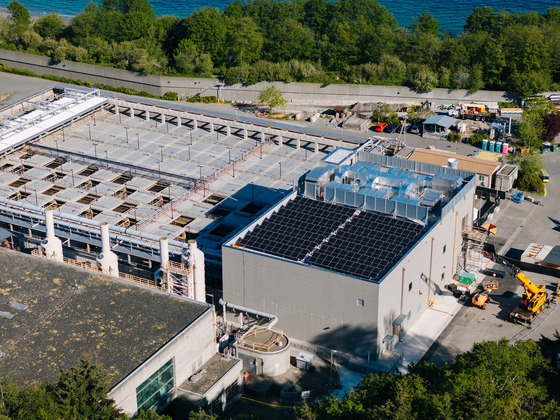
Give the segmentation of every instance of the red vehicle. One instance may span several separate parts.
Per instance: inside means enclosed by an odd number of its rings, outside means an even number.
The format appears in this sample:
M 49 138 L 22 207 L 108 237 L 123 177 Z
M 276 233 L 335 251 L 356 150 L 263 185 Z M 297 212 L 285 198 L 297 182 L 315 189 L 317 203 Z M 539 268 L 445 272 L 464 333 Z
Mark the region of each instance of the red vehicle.
M 383 132 L 384 130 L 388 125 L 387 123 L 381 122 L 374 127 L 375 132 L 376 131 L 379 132 Z

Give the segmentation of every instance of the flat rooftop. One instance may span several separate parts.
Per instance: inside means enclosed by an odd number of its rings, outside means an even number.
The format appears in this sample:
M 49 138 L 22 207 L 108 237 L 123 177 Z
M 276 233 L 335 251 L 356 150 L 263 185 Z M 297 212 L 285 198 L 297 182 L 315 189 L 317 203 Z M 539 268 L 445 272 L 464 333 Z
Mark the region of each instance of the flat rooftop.
M 173 119 L 163 123 L 161 115 L 142 113 L 131 118 L 129 109 L 118 113 L 112 108 L 98 111 L 31 144 L 25 149 L 8 154 L 0 165 L 0 194 L 12 200 L 45 208 L 55 208 L 64 213 L 132 229 L 184 242 L 196 238 L 201 248 L 219 254 L 224 241 L 292 190 L 299 177 L 332 151 L 333 147 L 321 146 L 316 154 L 314 146 L 303 141 L 298 149 L 295 140 L 285 140 L 282 145 L 268 138 L 263 143 L 258 135 L 245 139 L 242 133 L 220 127 L 215 130 L 199 123 L 196 128 L 193 121 Z M 39 104 L 32 102 L 25 102 L 9 115 L 10 121 L 32 114 Z
M 159 349 L 211 308 L 207 305 L 144 287 L 94 274 L 65 265 L 15 252 L 0 251 L 0 265 L 2 269 L 2 283 L 0 287 L 0 311 L 13 317 L 0 316 L 0 339 L 2 356 L 0 360 L 0 375 L 9 377 L 21 385 L 55 381 L 59 369 L 66 369 L 76 364 L 83 354 L 91 355 L 93 361 L 101 365 L 109 376 L 111 387 L 118 383 Z
M 257 251 L 266 254 L 370 280 L 379 280 L 384 272 L 391 266 L 393 261 L 416 242 L 424 227 L 420 224 L 383 215 L 359 210 L 349 207 L 315 200 L 298 196 L 274 213 L 270 217 L 239 240 L 234 247 Z
M 200 395 L 203 395 L 207 392 L 224 376 L 239 363 L 243 363 L 238 359 L 229 357 L 225 357 L 221 354 L 217 353 L 207 362 L 193 375 L 180 385 L 178 388 Z
M 455 153 L 443 151 L 426 149 L 416 149 L 408 158 L 409 160 L 443 166 L 448 166 L 448 160 L 453 158 L 458 160 L 458 168 L 461 170 L 476 172 L 476 173 L 491 176 L 501 165 L 501 163 L 480 159 L 475 157 L 463 156 Z

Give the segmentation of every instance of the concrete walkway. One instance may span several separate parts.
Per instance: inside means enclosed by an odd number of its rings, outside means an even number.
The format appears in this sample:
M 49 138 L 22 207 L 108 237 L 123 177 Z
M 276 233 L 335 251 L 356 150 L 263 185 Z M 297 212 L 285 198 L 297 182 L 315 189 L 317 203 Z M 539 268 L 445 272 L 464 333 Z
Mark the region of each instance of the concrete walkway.
M 453 296 L 446 291 L 439 295 L 435 295 L 433 299 L 434 303 L 432 307 L 424 312 L 417 322 L 407 331 L 401 342 L 394 348 L 403 355 L 403 361 L 402 366 L 398 368 L 401 373 L 406 374 L 410 363 L 418 363 L 431 346 L 438 338 L 443 331 L 464 304 L 463 302 Z M 485 276 L 483 273 L 475 273 L 476 279 L 469 289 L 471 292 L 476 289 Z M 493 262 L 484 257 L 481 257 L 481 269 L 492 266 Z

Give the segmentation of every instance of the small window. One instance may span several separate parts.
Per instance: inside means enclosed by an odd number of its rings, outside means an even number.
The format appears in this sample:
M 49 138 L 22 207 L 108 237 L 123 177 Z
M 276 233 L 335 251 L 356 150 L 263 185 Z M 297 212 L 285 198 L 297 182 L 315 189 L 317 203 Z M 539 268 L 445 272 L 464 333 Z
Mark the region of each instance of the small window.
M 479 181 L 484 181 L 485 180 L 485 176 L 483 175 L 479 175 Z
M 410 282 L 409 285 L 408 290 L 411 291 L 412 289 L 412 282 Z
M 365 301 L 362 299 L 357 299 L 357 306 L 362 307 L 366 306 L 365 305 Z
M 443 248 L 443 254 L 445 254 L 446 250 L 446 245 L 444 245 Z

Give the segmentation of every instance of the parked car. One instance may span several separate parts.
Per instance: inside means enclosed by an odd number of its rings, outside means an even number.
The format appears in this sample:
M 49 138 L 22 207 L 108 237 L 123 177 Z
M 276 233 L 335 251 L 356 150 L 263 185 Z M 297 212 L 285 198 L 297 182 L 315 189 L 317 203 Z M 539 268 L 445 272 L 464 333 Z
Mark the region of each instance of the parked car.
M 379 132 L 383 132 L 384 130 L 388 125 L 387 123 L 381 122 L 374 127 L 375 132 L 376 131 Z
M 399 125 L 397 124 L 389 124 L 384 130 L 384 132 L 389 133 L 394 133 L 399 127 Z
M 420 134 L 420 126 L 416 125 L 414 125 L 410 127 L 409 132 L 412 134 Z

